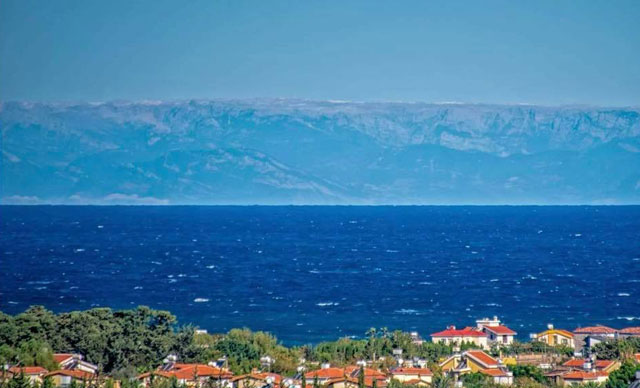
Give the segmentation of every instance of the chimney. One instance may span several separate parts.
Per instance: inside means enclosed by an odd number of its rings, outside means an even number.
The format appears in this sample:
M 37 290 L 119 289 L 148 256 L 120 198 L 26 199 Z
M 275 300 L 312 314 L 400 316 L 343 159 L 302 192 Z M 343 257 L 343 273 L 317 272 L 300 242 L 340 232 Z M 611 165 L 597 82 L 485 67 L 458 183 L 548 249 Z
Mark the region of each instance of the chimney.
M 449 325 L 448 327 L 447 325 L 447 330 L 454 330 L 456 329 L 455 325 Z
M 547 325 L 548 330 L 552 330 L 554 329 L 554 325 L 550 323 Z
M 321 369 L 326 369 L 330 368 L 330 363 L 322 363 L 321 365 Z

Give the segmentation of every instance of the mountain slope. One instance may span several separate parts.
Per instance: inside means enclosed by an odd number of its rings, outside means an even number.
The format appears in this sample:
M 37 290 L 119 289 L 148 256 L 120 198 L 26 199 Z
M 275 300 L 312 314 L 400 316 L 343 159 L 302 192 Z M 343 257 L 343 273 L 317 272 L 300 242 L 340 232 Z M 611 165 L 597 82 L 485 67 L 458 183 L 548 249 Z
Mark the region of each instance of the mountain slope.
M 383 103 L 347 103 L 292 100 L 232 100 L 147 103 L 59 104 L 3 103 L 0 107 L 2 137 L 1 196 L 3 203 L 262 203 L 365 204 L 388 203 L 640 203 L 640 110 L 629 108 L 555 107 L 445 104 Z

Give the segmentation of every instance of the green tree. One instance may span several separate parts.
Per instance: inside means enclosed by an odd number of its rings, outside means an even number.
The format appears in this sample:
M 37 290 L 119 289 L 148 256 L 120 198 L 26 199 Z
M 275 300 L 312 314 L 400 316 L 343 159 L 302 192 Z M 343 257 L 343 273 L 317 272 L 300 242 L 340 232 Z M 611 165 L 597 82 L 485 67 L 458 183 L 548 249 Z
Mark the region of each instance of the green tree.
M 363 366 L 360 366 L 360 367 L 358 375 L 358 388 L 365 388 L 365 374 Z
M 25 374 L 21 372 L 21 373 L 16 375 L 10 380 L 8 384 L 8 388 L 31 388 L 31 386 L 29 378 L 24 375 Z
M 622 364 L 620 368 L 610 373 L 606 385 L 607 388 L 627 388 L 635 376 L 636 371 L 640 370 L 640 365 L 632 360 L 627 358 Z

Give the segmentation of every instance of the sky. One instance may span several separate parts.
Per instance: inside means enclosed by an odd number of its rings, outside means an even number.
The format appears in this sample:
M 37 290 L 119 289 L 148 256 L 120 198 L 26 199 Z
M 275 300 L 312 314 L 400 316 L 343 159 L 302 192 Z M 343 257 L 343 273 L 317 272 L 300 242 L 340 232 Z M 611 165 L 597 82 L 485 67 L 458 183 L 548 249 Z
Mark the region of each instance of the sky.
M 640 1 L 409 1 L 172 1 L 154 0 L 118 1 L 68 0 L 62 1 L 0 0 L 0 100 L 61 101 L 168 100 L 222 98 L 294 98 L 369 101 L 399 101 L 558 104 L 581 104 L 615 106 L 640 106 Z

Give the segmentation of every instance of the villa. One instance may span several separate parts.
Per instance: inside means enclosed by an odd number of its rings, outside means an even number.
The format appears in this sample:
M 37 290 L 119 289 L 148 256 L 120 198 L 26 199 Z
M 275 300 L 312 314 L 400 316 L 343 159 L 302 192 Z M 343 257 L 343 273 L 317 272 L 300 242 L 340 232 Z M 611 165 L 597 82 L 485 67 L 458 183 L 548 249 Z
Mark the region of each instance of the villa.
M 85 372 L 93 374 L 96 374 L 98 370 L 98 366 L 94 364 L 88 362 L 84 360 L 84 356 L 80 354 L 70 353 L 55 353 L 53 356 L 55 362 L 59 364 L 60 369 L 67 370 L 76 370 Z
M 621 329 L 618 333 L 620 338 L 636 337 L 640 337 L 640 327 L 626 327 L 628 328 Z
M 511 329 L 501 324 L 501 322 L 496 315 L 492 319 L 486 318 L 480 319 L 476 321 L 477 328 L 485 332 L 488 336 L 488 340 L 489 344 L 496 343 L 504 345 L 508 345 L 513 343 L 514 338 L 517 333 Z
M 488 348 L 488 337 L 486 333 L 479 329 L 471 327 L 466 327 L 462 329 L 458 329 L 454 326 L 448 326 L 445 330 L 431 334 L 432 342 L 437 343 L 443 343 L 449 345 L 459 345 L 463 343 L 471 343 L 480 348 Z
M 275 386 L 279 386 L 283 380 L 283 377 L 280 375 L 275 373 L 259 372 L 254 370 L 250 373 L 245 375 L 236 376 L 230 379 L 233 388 L 259 388 L 268 385 Z
M 575 349 L 583 349 L 585 346 L 589 348 L 600 342 L 617 338 L 617 330 L 606 326 L 598 325 L 594 326 L 578 328 L 573 331 L 574 337 L 574 343 Z
M 498 317 L 494 316 L 493 318 L 483 318 L 476 321 L 476 327 L 466 327 L 462 329 L 458 329 L 454 326 L 448 326 L 445 330 L 431 334 L 432 340 L 435 343 L 453 344 L 460 345 L 464 343 L 470 343 L 480 348 L 486 348 L 493 343 L 507 345 L 513 343 L 516 332 L 502 324 Z
M 567 330 L 559 329 L 555 329 L 553 325 L 549 323 L 547 330 L 536 334 L 533 334 L 532 337 L 534 340 L 545 343 L 551 346 L 559 346 L 557 345 L 566 346 L 571 348 L 575 348 L 574 339 L 574 334 Z
M 462 375 L 470 373 L 481 373 L 493 377 L 493 382 L 498 384 L 509 385 L 513 384 L 513 374 L 507 369 L 503 363 L 481 350 L 471 350 L 451 356 L 440 363 L 439 365 L 442 371 L 452 376 L 455 380 L 459 380 Z
M 433 374 L 431 370 L 427 368 L 418 368 L 401 367 L 390 370 L 388 381 L 394 379 L 401 382 L 406 384 L 419 385 L 427 385 L 432 383 Z
M 36 384 L 41 384 L 45 375 L 48 373 L 48 370 L 42 367 L 37 366 L 33 366 L 21 367 L 14 366 L 7 369 L 10 376 L 15 376 L 20 374 L 24 374 L 30 381 L 32 385 L 38 383 Z
M 96 374 L 80 370 L 72 370 L 62 369 L 47 373 L 43 378 L 50 378 L 54 386 L 64 388 L 69 387 L 74 380 L 76 383 L 80 384 L 92 381 L 96 379 Z
M 229 370 L 212 366 L 205 364 L 191 364 L 168 362 L 152 372 L 143 373 L 137 377 L 145 387 L 149 387 L 152 379 L 157 378 L 163 378 L 170 379 L 175 377 L 179 384 L 183 384 L 190 387 L 196 386 L 200 386 L 211 379 L 217 380 L 222 387 L 232 387 L 231 379 L 233 375 Z
M 358 385 L 358 379 L 362 367 L 353 365 L 343 368 L 331 367 L 325 363 L 321 369 L 305 373 L 305 378 L 308 384 L 316 381 L 322 385 L 333 388 L 351 388 L 353 384 Z M 369 368 L 362 368 L 364 375 L 364 381 L 366 386 L 373 386 L 375 381 L 378 388 L 387 384 L 387 375 L 378 370 Z

